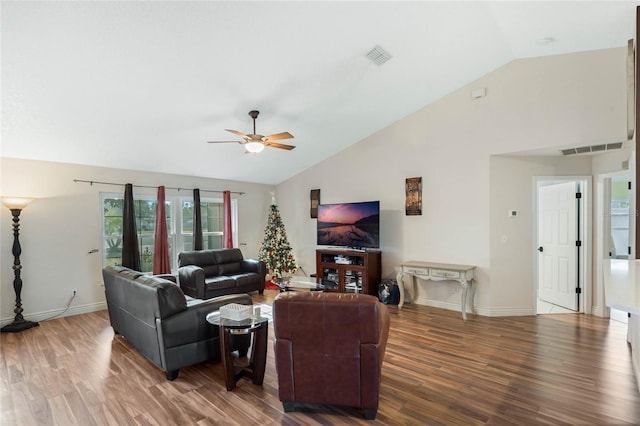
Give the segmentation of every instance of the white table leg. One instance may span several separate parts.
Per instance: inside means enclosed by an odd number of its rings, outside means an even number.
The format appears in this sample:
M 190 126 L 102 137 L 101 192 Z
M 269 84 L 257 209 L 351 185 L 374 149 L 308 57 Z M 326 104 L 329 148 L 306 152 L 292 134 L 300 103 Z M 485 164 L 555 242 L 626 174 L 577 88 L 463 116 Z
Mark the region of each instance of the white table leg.
M 462 316 L 463 320 L 467 321 L 466 310 L 467 300 L 467 296 L 469 285 L 469 283 L 465 280 L 461 280 L 460 283 L 462 287 L 462 295 L 461 306 Z
M 400 297 L 399 295 L 399 300 L 398 309 L 401 309 L 404 303 L 405 299 L 404 277 L 404 273 L 400 270 L 397 275 L 397 282 L 399 289 Z
M 471 313 L 475 315 L 476 314 L 475 307 L 474 298 L 475 300 L 475 293 L 476 289 L 474 284 L 473 283 L 470 279 L 468 285 L 471 293 L 470 294 L 470 301 L 469 299 Z
M 411 279 L 409 289 L 409 298 L 412 304 L 416 299 L 416 294 L 417 282 L 418 278 L 416 275 L 412 274 L 410 275 Z

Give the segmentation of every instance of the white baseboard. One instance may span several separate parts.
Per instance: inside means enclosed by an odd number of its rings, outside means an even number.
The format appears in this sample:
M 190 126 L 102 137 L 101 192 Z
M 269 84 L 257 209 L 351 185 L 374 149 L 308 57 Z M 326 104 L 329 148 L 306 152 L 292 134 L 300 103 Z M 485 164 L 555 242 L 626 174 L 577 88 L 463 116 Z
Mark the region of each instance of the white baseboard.
M 635 375 L 638 390 L 640 391 L 640 357 L 636 356 L 632 356 L 632 364 Z
M 528 308 L 496 308 L 498 309 L 483 310 L 487 312 L 486 316 L 496 317 L 517 316 L 526 316 L 537 315 L 534 309 Z
M 608 317 L 608 315 L 606 312 L 606 308 L 605 308 L 601 306 L 592 306 L 591 309 L 591 314 L 595 316 L 602 317 Z
M 508 308 L 488 309 L 475 306 L 475 312 L 477 315 L 493 317 L 508 316 L 521 316 L 536 315 L 536 313 L 533 309 L 525 308 Z M 461 312 L 461 308 L 460 303 L 454 303 L 437 300 L 433 300 L 425 298 L 417 298 L 414 303 L 429 306 Z M 471 314 L 469 308 L 467 308 L 467 315 Z
M 24 316 L 26 320 L 38 322 L 48 320 L 48 319 L 59 318 L 77 315 L 92 312 L 103 310 L 107 309 L 106 301 L 104 302 L 94 303 L 76 306 L 72 306 L 67 309 L 66 313 L 64 308 L 42 312 L 33 314 L 31 313 Z M 0 326 L 4 327 L 4 326 L 14 321 L 14 317 L 9 318 L 4 318 L 0 320 Z

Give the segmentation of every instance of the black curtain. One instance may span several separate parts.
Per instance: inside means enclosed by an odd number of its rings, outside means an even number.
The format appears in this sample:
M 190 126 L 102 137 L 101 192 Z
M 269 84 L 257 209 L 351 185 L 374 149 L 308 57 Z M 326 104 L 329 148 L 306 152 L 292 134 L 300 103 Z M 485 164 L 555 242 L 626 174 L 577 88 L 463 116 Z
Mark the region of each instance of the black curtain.
M 194 207 L 193 205 L 193 250 L 203 250 L 203 239 L 202 224 L 201 215 L 200 192 L 197 188 L 193 190 Z
M 134 202 L 133 196 L 132 184 L 125 184 L 123 215 L 123 237 L 122 260 L 122 265 L 139 272 L 141 268 L 138 242 L 135 219 Z

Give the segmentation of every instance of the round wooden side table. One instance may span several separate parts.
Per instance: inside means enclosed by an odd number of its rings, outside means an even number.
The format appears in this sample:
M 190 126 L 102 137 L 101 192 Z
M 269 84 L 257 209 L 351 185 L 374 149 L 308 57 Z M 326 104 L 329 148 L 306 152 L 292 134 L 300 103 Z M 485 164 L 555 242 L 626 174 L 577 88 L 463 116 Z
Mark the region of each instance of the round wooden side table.
M 225 374 L 226 387 L 229 392 L 234 389 L 238 380 L 243 377 L 247 377 L 251 379 L 255 385 L 262 385 L 265 371 L 267 351 L 268 331 L 268 318 L 264 317 L 253 317 L 242 320 L 234 320 L 220 317 L 219 311 L 209 313 L 206 317 L 207 322 L 219 328 L 220 353 Z M 248 334 L 252 335 L 251 342 L 251 352 L 248 362 L 241 363 L 242 359 L 233 356 L 232 349 L 230 343 L 230 336 Z

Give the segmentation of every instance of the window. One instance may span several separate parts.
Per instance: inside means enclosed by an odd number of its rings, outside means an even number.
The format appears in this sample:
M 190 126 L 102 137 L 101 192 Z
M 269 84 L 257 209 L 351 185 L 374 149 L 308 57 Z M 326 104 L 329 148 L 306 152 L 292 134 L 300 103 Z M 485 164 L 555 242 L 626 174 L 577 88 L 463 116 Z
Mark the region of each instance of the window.
M 193 244 L 193 200 L 189 198 L 167 197 L 165 201 L 171 264 L 174 271 L 177 266 L 177 256 L 179 252 L 192 250 Z M 103 265 L 120 265 L 122 252 L 122 230 L 123 222 L 122 217 L 124 200 L 122 194 L 101 193 L 103 232 Z M 149 272 L 153 271 L 153 257 L 154 249 L 156 209 L 157 200 L 153 197 L 147 196 L 134 196 L 135 213 L 142 272 Z M 203 233 L 203 249 L 222 248 L 222 239 L 224 218 L 223 213 L 223 199 L 202 199 L 201 204 L 201 213 Z M 234 241 L 234 246 L 237 246 L 237 232 L 235 224 L 237 223 L 237 200 L 232 200 L 232 217 Z
M 223 202 L 205 202 L 201 201 L 201 216 L 203 239 L 203 249 L 222 248 L 222 242 L 224 221 L 223 206 Z M 182 203 L 182 230 L 183 246 L 185 250 L 193 250 L 193 201 L 185 199 Z

